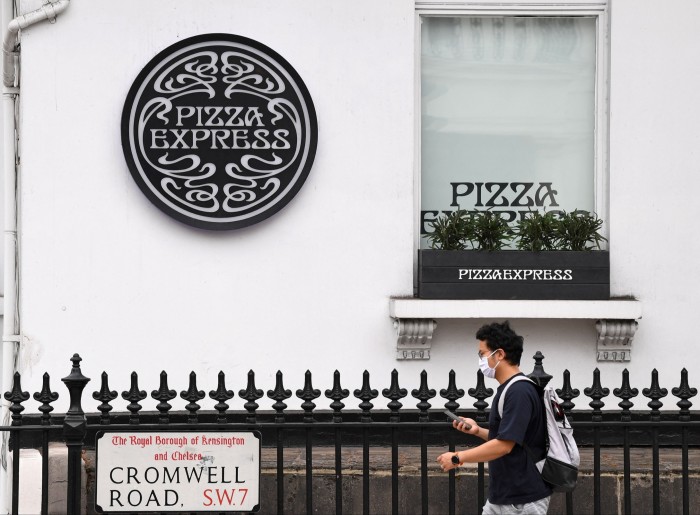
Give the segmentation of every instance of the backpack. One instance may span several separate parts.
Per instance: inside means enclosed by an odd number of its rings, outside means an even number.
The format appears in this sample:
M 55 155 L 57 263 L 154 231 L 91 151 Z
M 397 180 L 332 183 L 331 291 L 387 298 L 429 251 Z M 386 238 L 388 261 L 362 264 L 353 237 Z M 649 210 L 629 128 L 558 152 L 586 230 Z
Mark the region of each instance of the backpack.
M 560 405 L 562 401 L 556 393 L 553 387 L 549 386 L 543 389 L 542 397 L 547 424 L 546 447 L 546 457 L 538 462 L 529 447 L 525 445 L 524 447 L 531 459 L 535 464 L 545 482 L 556 492 L 570 492 L 575 488 L 580 460 L 579 452 L 573 436 L 573 430 Z M 526 376 L 522 375 L 513 378 L 505 387 L 499 400 L 498 409 L 498 414 L 502 417 L 506 393 L 511 385 L 518 381 L 528 381 L 540 388 L 536 383 Z

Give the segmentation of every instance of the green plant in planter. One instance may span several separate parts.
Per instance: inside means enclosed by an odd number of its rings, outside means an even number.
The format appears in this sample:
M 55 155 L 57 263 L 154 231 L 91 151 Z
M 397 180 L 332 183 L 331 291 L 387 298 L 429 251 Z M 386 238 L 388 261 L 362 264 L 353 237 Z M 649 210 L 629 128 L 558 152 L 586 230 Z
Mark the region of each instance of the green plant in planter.
M 478 211 L 470 212 L 463 210 L 459 210 L 448 215 L 442 215 L 430 224 L 434 231 L 427 237 L 431 248 L 447 250 L 465 250 L 469 246 L 474 250 L 501 250 L 512 238 L 513 232 L 509 225 L 498 213 L 489 211 Z
M 473 227 L 473 236 L 471 239 L 474 249 L 491 251 L 500 250 L 509 243 L 513 236 L 513 231 L 509 225 L 497 212 L 487 211 L 477 211 L 472 215 L 471 220 Z
M 576 210 L 568 213 L 564 212 L 559 218 L 557 223 L 555 232 L 558 248 L 564 250 L 579 251 L 592 250 L 595 248 L 600 249 L 600 243 L 607 240 L 599 232 L 604 222 L 593 213 L 579 210 Z
M 432 249 L 452 250 L 464 250 L 468 249 L 493 251 L 501 250 L 515 239 L 515 245 L 518 250 L 535 251 L 563 250 L 580 251 L 599 249 L 602 241 L 608 241 L 599 233 L 604 222 L 594 214 L 580 210 L 569 212 L 531 212 L 517 223 L 514 231 L 498 212 L 458 210 L 448 215 L 442 215 L 430 224 L 434 231 L 426 237 Z
M 558 245 L 557 237 L 559 233 L 559 220 L 554 212 L 541 213 L 538 211 L 532 211 L 517 222 L 514 232 L 517 239 L 516 246 L 518 250 L 535 251 L 543 251 L 556 250 Z
M 472 232 L 471 217 L 470 213 L 464 210 L 458 210 L 448 215 L 442 215 L 430 224 L 434 231 L 427 236 L 430 247 L 434 249 L 453 250 L 464 250 L 473 236 Z

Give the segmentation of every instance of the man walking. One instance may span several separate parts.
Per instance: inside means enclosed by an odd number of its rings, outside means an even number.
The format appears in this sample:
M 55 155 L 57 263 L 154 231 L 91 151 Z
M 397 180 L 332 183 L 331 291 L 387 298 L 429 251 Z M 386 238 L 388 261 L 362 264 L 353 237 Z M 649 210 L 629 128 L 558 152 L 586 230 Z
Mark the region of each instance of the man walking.
M 462 417 L 462 422 L 453 422 L 453 427 L 465 433 L 480 437 L 485 443 L 470 449 L 440 454 L 437 460 L 444 472 L 466 463 L 489 462 L 489 496 L 483 510 L 484 515 L 501 515 L 522 514 L 535 515 L 546 514 L 552 491 L 542 479 L 534 462 L 544 458 L 546 450 L 546 423 L 540 392 L 530 381 L 515 381 L 508 389 L 501 417 L 497 408 L 504 388 L 516 375 L 522 375 L 519 368 L 523 347 L 523 339 L 510 328 L 508 322 L 485 325 L 477 331 L 479 366 L 485 377 L 497 379 L 499 386 L 491 406 L 489 429 L 480 428 L 474 420 Z

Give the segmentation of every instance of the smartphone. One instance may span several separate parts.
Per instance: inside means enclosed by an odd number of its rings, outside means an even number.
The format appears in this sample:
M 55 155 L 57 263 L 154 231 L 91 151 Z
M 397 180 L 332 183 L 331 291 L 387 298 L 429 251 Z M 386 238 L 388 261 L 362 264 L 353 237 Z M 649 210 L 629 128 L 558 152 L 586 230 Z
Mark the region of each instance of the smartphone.
M 471 429 L 472 426 L 464 421 L 459 417 L 450 411 L 445 409 L 444 414 L 450 419 L 455 421 L 464 423 L 464 427 L 467 429 Z

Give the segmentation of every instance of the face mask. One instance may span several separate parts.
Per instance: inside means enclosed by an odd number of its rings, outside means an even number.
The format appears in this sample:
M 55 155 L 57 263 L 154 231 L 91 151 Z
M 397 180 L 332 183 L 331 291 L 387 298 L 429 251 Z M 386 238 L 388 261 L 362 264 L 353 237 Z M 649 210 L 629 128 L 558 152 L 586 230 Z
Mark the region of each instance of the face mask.
M 490 367 L 488 363 L 488 359 L 496 352 L 501 349 L 497 349 L 489 355 L 484 357 L 479 356 L 479 367 L 485 377 L 490 378 L 495 378 L 497 365 L 501 364 L 499 360 L 494 368 Z

